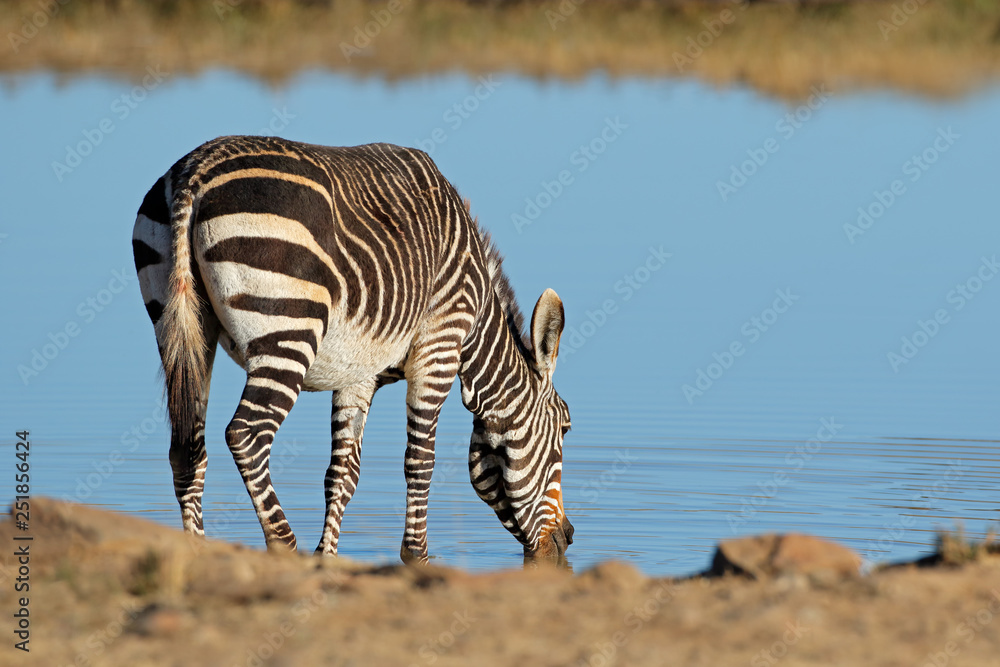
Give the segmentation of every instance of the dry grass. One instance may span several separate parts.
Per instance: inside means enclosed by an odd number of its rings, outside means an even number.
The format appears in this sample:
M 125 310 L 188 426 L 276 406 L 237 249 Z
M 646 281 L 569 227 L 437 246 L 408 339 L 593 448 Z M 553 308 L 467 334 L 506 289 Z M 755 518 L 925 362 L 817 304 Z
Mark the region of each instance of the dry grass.
M 407 1 L 366 47 L 345 57 L 344 44 L 355 48 L 354 37 L 389 1 L 257 0 L 169 1 L 110 0 L 89 3 L 75 0 L 0 0 L 0 31 L 6 37 L 0 49 L 0 71 L 10 73 L 44 69 L 73 74 L 95 70 L 137 77 L 151 64 L 175 73 L 218 67 L 238 69 L 277 82 L 307 68 L 377 74 L 391 78 L 454 70 L 476 73 L 503 71 L 542 77 L 576 77 L 603 70 L 614 76 L 695 76 L 722 86 L 741 81 L 769 94 L 792 98 L 808 95 L 811 86 L 824 84 L 831 90 L 886 86 L 931 95 L 953 95 L 994 78 L 1000 70 L 1000 0 L 907 0 L 801 5 L 789 2 L 743 6 L 731 2 L 691 3 L 587 1 L 553 27 L 548 19 L 573 2 Z M 686 63 L 678 58 L 702 32 L 703 52 Z M 717 37 L 703 31 L 725 10 L 733 13 L 730 24 L 716 23 Z M 36 15 L 46 24 L 25 40 L 23 27 Z M 890 25 L 894 11 L 907 20 L 886 36 L 879 24 Z M 46 2 L 60 7 L 55 15 L 36 14 Z M 904 3 L 914 10 L 911 16 L 902 12 Z
M 953 566 L 982 561 L 989 556 L 1000 554 L 1000 545 L 995 534 L 990 532 L 982 542 L 969 541 L 960 526 L 952 532 L 938 532 L 936 540 L 936 551 L 935 556 L 939 558 L 939 563 Z
M 784 667 L 939 665 L 996 667 L 1000 648 L 1000 569 L 988 559 L 955 567 L 897 567 L 862 578 L 816 578 L 787 574 L 775 578 L 649 579 L 625 563 L 606 562 L 577 575 L 545 567 L 474 574 L 441 567 L 375 566 L 345 560 L 273 554 L 214 540 L 198 540 L 175 529 L 137 518 L 35 496 L 31 501 L 30 660 L 15 658 L 12 645 L 0 648 L 1 665 L 412 665 L 627 665 L 631 667 L 761 665 Z M 0 519 L 0 573 L 16 573 L 19 566 L 11 538 L 21 534 L 10 515 Z M 0 585 L 0 608 L 10 615 L 19 609 L 12 580 Z

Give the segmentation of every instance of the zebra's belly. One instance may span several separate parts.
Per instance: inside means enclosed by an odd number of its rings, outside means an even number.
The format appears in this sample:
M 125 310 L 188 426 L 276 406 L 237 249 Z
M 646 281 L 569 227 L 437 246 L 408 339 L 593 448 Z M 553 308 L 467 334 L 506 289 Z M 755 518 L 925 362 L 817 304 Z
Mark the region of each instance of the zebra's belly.
M 388 368 L 400 366 L 405 358 L 409 341 L 379 341 L 365 335 L 359 335 L 342 326 L 332 325 L 331 331 L 321 343 L 316 356 L 305 376 L 303 388 L 308 391 L 339 390 L 373 378 Z
M 341 327 L 337 335 L 328 335 L 321 343 L 314 360 L 307 370 L 303 382 L 303 391 L 321 391 L 340 390 L 374 378 L 388 369 L 401 367 L 406 359 L 409 342 L 404 340 L 387 342 L 372 340 L 369 336 L 352 335 Z M 247 370 L 247 364 L 240 347 L 224 329 L 220 334 L 219 345 L 242 369 Z

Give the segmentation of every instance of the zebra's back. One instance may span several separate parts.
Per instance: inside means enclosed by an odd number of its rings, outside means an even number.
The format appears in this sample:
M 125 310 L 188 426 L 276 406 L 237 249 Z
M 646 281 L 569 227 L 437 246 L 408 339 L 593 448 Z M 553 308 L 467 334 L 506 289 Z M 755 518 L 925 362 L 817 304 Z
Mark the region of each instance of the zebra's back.
M 297 364 L 298 354 L 314 355 L 301 387 L 308 390 L 341 389 L 403 364 L 411 339 L 439 301 L 459 282 L 471 253 L 481 255 L 473 224 L 454 189 L 425 153 L 382 143 L 337 149 L 264 137 L 224 137 L 202 145 L 177 162 L 146 196 L 136 224 L 136 240 L 149 246 L 167 268 L 171 257 L 170 209 L 181 192 L 190 192 L 192 200 L 191 251 L 197 270 L 198 282 L 221 325 L 220 344 L 241 366 L 269 364 L 279 373 Z M 166 280 L 170 269 L 151 266 L 146 283 L 154 302 L 167 290 L 147 283 Z M 289 358 L 275 359 L 275 339 Z M 262 357 L 254 352 L 265 343 L 272 352 Z

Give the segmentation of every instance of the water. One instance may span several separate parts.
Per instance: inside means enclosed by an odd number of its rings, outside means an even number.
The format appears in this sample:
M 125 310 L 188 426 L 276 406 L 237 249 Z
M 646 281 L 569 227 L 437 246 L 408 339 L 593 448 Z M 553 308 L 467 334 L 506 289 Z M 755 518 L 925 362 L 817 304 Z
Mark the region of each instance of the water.
M 756 532 L 798 530 L 841 541 L 877 562 L 928 553 L 935 529 L 959 526 L 978 537 L 997 524 L 1000 281 L 993 281 L 1000 236 L 994 197 L 1000 89 L 942 102 L 881 93 L 812 97 L 812 108 L 687 81 L 589 79 L 545 84 L 497 74 L 485 84 L 457 75 L 395 84 L 311 72 L 276 90 L 233 73 L 211 72 L 189 79 L 164 73 L 147 80 L 148 89 L 97 77 L 64 81 L 42 74 L 5 79 L 0 94 L 0 134 L 6 157 L 0 165 L 4 335 L 0 454 L 12 462 L 15 430 L 32 430 L 32 493 L 72 499 L 180 525 L 169 476 L 155 346 L 132 270 L 130 235 L 136 209 L 150 184 L 183 153 L 216 135 L 265 132 L 330 146 L 386 141 L 427 148 L 496 239 L 524 311 L 551 285 L 567 305 L 568 324 L 555 381 L 574 414 L 565 448 L 565 498 L 578 534 L 569 558 L 577 569 L 608 558 L 628 559 L 649 574 L 682 574 L 704 567 L 716 540 Z M 439 562 L 474 569 L 517 567 L 521 550 L 470 488 L 465 464 L 471 420 L 454 394 L 442 414 L 429 520 L 430 549 Z M 369 562 L 396 561 L 403 522 L 404 387 L 399 383 L 378 393 L 367 428 L 360 486 L 345 519 L 341 554 Z M 309 393 L 301 398 L 276 439 L 275 484 L 304 550 L 316 545 L 322 521 L 322 480 L 329 453 L 329 396 Z M 222 436 L 242 389 L 242 371 L 221 355 L 215 370 L 208 421 L 210 463 L 205 501 L 207 531 L 215 537 L 262 547 L 260 530 Z

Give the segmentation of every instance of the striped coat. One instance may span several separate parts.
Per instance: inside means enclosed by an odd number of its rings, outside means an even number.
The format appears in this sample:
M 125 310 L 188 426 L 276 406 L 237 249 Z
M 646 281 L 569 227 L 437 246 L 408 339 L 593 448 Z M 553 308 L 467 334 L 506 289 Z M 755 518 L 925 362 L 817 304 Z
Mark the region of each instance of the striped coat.
M 271 482 L 267 459 L 276 433 L 301 391 L 332 391 L 332 452 L 325 480 L 326 518 L 317 553 L 336 555 L 342 515 L 358 483 L 363 429 L 375 390 L 402 378 L 407 381 L 406 516 L 401 555 L 404 561 L 427 559 L 426 515 L 438 415 L 455 377 L 460 378 L 463 402 L 474 416 L 469 462 L 472 485 L 531 557 L 561 557 L 574 532 L 564 513 L 561 488 L 562 440 L 570 424 L 569 411 L 551 383 L 565 314 L 556 292 L 547 289 L 536 304 L 527 336 L 500 257 L 455 190 L 424 152 L 385 144 L 332 148 L 261 137 L 224 137 L 206 143 L 177 162 L 147 193 L 134 224 L 133 249 L 143 298 L 154 328 L 165 373 L 171 429 L 170 459 L 185 530 L 203 535 L 201 502 L 206 464 L 204 417 L 215 350 L 220 347 L 248 373 L 241 400 L 225 435 L 260 521 L 269 548 L 295 548 L 296 542 Z

